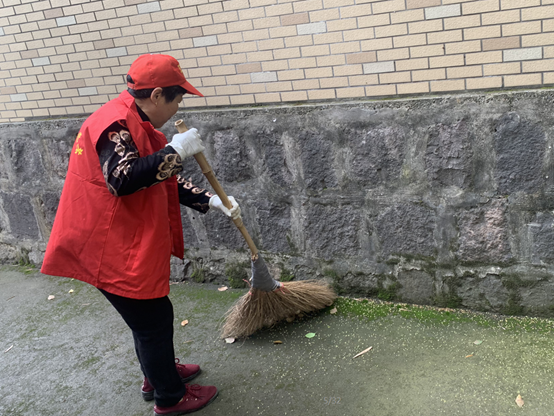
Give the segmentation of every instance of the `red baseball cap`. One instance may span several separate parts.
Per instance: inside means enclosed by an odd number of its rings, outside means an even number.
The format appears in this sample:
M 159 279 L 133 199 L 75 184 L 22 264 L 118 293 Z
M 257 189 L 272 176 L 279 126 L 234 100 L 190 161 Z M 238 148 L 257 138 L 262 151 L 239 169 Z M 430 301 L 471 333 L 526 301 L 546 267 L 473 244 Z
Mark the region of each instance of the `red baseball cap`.
M 184 75 L 177 60 L 171 56 L 159 54 L 146 54 L 138 57 L 132 64 L 129 70 L 128 75 L 132 78 L 133 83 L 128 82 L 128 87 L 135 90 L 150 89 L 159 87 L 180 86 L 185 89 L 188 93 L 203 97 L 203 95 L 186 80 Z

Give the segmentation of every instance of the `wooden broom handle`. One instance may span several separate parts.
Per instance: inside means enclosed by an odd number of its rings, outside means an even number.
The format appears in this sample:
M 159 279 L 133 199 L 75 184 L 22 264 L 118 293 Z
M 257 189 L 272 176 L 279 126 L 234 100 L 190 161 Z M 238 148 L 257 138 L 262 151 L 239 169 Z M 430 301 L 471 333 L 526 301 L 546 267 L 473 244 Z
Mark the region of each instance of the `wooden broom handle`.
M 215 176 L 211 167 L 201 151 L 193 156 L 201 168 L 202 172 L 205 176 L 216 193 L 220 198 L 225 207 L 231 210 L 232 205 L 219 182 Z M 258 254 L 258 250 L 243 223 L 242 218 L 237 218 L 232 220 L 241 233 L 249 248 L 253 259 L 257 259 Z M 188 129 L 183 120 L 176 120 L 175 125 L 180 134 L 186 132 Z

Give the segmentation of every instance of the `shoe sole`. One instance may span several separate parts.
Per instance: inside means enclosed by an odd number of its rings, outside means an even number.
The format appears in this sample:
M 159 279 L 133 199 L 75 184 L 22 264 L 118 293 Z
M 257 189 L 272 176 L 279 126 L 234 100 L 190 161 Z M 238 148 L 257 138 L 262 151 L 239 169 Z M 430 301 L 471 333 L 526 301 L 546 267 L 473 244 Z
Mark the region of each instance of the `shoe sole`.
M 168 413 L 157 413 L 154 409 L 154 416 L 177 416 L 191 413 L 195 412 L 204 408 L 210 404 L 215 400 L 219 393 L 219 390 L 216 390 L 216 392 L 212 398 L 202 406 L 196 409 L 189 411 L 180 411 Z
M 150 401 L 154 400 L 154 390 L 153 390 L 149 392 L 145 392 L 141 390 L 141 394 L 144 401 Z M 181 379 L 182 383 L 184 384 L 192 380 L 198 376 L 202 371 L 200 368 L 199 371 L 196 373 L 186 378 Z

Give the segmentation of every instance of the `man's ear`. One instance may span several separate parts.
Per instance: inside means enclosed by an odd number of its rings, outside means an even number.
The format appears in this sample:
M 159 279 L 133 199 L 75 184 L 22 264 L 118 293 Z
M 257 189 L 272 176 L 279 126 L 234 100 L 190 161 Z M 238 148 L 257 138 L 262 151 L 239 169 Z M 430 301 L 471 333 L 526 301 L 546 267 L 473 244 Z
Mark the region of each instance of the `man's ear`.
M 163 89 L 160 87 L 156 87 L 152 92 L 150 98 L 152 102 L 153 102 L 156 106 L 158 102 L 162 97 L 162 93 Z

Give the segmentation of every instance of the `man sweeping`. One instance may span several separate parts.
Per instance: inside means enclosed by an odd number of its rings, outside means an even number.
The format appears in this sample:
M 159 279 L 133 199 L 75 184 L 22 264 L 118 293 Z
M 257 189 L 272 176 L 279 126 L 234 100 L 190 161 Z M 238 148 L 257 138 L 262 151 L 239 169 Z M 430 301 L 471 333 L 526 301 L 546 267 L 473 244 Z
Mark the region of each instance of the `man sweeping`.
M 64 187 L 41 271 L 46 274 L 75 278 L 96 286 L 121 315 L 132 331 L 137 356 L 144 376 L 142 395 L 145 400 L 155 400 L 154 413 L 158 415 L 178 415 L 196 411 L 212 402 L 218 394 L 216 387 L 184 384 L 200 374 L 199 365 L 181 364 L 175 357 L 173 342 L 173 307 L 168 297 L 171 254 L 183 259 L 184 246 L 179 203 L 203 213 L 216 207 L 234 219 L 240 215 L 240 209 L 233 197 L 229 197 L 232 203 L 231 210 L 224 207 L 220 198 L 176 176 L 182 169 L 182 160 L 205 149 L 196 128 L 174 135 L 169 145 L 163 133 L 158 131 L 176 112 L 184 94 L 202 95 L 185 78 L 176 59 L 166 55 L 143 55 L 134 61 L 127 75 L 128 89 L 93 113 L 83 124 L 74 143 Z

